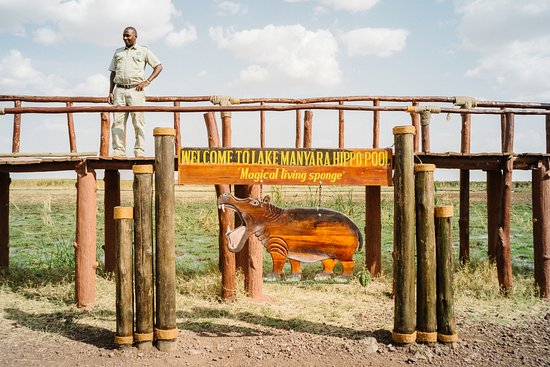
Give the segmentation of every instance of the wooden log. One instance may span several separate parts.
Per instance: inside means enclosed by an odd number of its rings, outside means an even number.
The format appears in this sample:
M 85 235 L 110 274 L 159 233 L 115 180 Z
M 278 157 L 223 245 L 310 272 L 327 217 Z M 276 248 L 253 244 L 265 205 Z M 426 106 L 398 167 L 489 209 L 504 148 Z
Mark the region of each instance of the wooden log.
M 453 278 L 454 270 L 452 254 L 452 226 L 453 206 L 440 206 L 435 208 L 435 225 L 436 245 L 437 267 L 437 324 L 438 340 L 443 343 L 450 344 L 457 342 L 456 324 L 454 310 L 454 291 Z
M 437 342 L 437 323 L 436 300 L 436 260 L 435 237 L 434 210 L 434 177 L 435 165 L 427 164 L 415 165 L 415 189 L 416 223 L 417 267 L 417 317 L 416 322 L 417 338 L 417 342 L 426 343 L 433 343 Z
M 470 194 L 470 174 L 469 170 L 460 170 L 460 194 L 459 217 L 459 237 L 460 241 L 459 252 L 459 258 L 462 264 L 469 262 L 470 256 L 469 231 L 470 219 L 469 211 Z M 461 153 L 470 154 L 471 128 L 471 115 L 466 113 L 461 115 L 462 122 L 461 139 Z
M 113 215 L 115 207 L 120 206 L 121 201 L 120 196 L 120 175 L 118 170 L 105 170 L 104 177 L 104 250 L 105 262 L 104 269 L 106 273 L 111 273 L 115 271 L 116 265 L 116 248 L 115 223 Z
M 181 126 L 180 128 L 181 122 L 181 116 L 180 112 L 174 112 L 174 128 L 176 132 L 175 140 L 176 148 L 176 153 L 181 146 Z M 176 108 L 181 106 L 181 102 L 179 101 L 174 101 L 173 104 Z
M 498 234 L 498 228 L 500 219 L 502 190 L 502 170 L 492 170 L 487 172 L 487 186 L 486 190 L 487 196 L 487 222 L 488 244 L 488 259 L 492 262 L 496 261 L 496 250 L 499 239 Z
M 260 111 L 260 145 L 261 147 L 265 147 L 266 142 L 265 131 L 265 111 Z M 260 104 L 263 105 L 263 102 Z
M 511 225 L 511 207 L 512 185 L 513 161 L 513 156 L 510 156 L 503 170 L 501 198 L 501 209 L 499 221 L 498 236 L 498 241 L 496 251 L 496 262 L 500 288 L 504 294 L 508 294 L 512 291 L 513 281 L 511 257 L 510 229 Z M 503 134 L 503 153 L 513 153 L 514 124 L 514 113 L 506 113 L 506 119 L 505 130 Z
M 394 328 L 392 334 L 392 341 L 401 344 L 408 344 L 416 341 L 415 306 L 415 271 L 414 267 L 415 237 L 414 177 L 413 137 L 416 129 L 412 126 L 398 126 L 393 128 L 395 147 L 394 174 L 394 247 L 393 256 L 394 278 Z
M 546 143 L 546 153 L 550 153 L 550 115 L 546 115 L 545 117 L 545 121 Z
M 304 138 L 303 147 L 306 148 L 311 148 L 312 144 L 312 128 L 313 112 L 309 110 L 306 110 L 304 114 Z
M 365 186 L 365 238 L 365 267 L 370 273 L 372 277 L 377 277 L 381 275 L 382 265 L 381 261 L 382 257 L 381 250 L 381 234 L 382 230 L 381 219 L 381 190 L 380 186 Z
M 244 275 L 245 279 L 249 276 L 247 275 L 248 267 L 248 259 L 250 255 L 249 252 L 248 240 L 243 247 L 242 250 L 234 254 L 235 258 L 235 262 L 236 270 L 239 271 Z M 238 198 L 248 198 L 250 191 L 247 185 L 234 185 L 234 195 Z M 233 216 L 232 220 L 234 224 L 231 228 L 237 228 L 243 224 L 240 216 L 236 212 Z
M 67 113 L 67 119 L 68 131 L 70 152 L 74 154 L 77 150 L 76 145 L 76 136 L 74 128 L 74 118 L 73 113 Z M 72 107 L 73 103 L 69 101 L 70 102 L 66 102 L 66 106 L 68 107 Z
M 116 323 L 115 344 L 121 348 L 133 345 L 133 316 L 133 270 L 132 247 L 132 228 L 133 208 L 119 206 L 114 208 L 113 215 L 115 220 L 116 236 L 116 293 Z
M 379 147 L 380 135 L 380 112 L 378 111 L 373 111 L 373 135 L 372 146 L 373 148 L 377 148 Z M 379 101 L 374 101 L 373 104 L 374 107 L 379 107 L 380 103 Z
M 420 133 L 421 132 L 420 127 L 420 116 L 417 112 L 412 112 L 410 113 L 412 126 L 416 127 L 415 128 L 416 133 L 417 132 L 414 137 L 414 151 L 415 153 L 419 151 L 419 147 Z M 417 107 L 415 106 L 419 106 L 419 102 L 417 100 L 413 100 L 412 102 L 412 106 Z
M 141 350 L 150 350 L 152 347 L 154 326 L 153 297 L 153 223 L 152 219 L 153 201 L 153 182 L 152 178 L 153 172 L 153 165 L 136 165 L 133 167 L 134 179 L 133 185 L 134 205 L 134 258 L 136 318 L 135 319 L 135 332 L 134 337 L 137 348 Z
M 262 300 L 266 297 L 263 296 L 263 246 L 257 237 L 258 236 L 250 236 L 247 242 L 248 254 L 244 273 L 245 275 L 245 281 L 244 285 L 245 291 L 248 297 L 255 300 Z M 260 189 L 258 185 L 246 186 L 248 193 L 247 197 L 260 197 Z
M 339 122 L 338 147 L 341 149 L 343 149 L 345 145 L 344 144 L 345 133 L 344 128 L 345 130 L 344 110 L 339 110 L 338 113 L 339 118 Z M 339 105 L 344 105 L 344 101 L 339 101 Z
M 105 112 L 101 112 L 101 124 L 100 147 L 100 157 L 109 157 L 110 132 L 110 120 L 109 113 Z
M 84 164 L 77 172 L 77 182 L 76 186 L 77 190 L 76 227 L 75 256 L 75 295 L 77 307 L 86 309 L 93 308 L 96 296 L 95 283 L 96 269 L 97 265 L 96 254 L 96 190 L 97 190 L 95 172 L 87 169 Z
M 9 172 L 0 172 L 0 273 L 3 271 L 7 271 L 9 267 L 9 203 L 9 189 L 11 181 Z
M 235 254 L 228 249 L 225 233 L 228 227 L 233 229 L 233 220 L 231 212 L 218 209 L 218 213 L 219 231 L 218 235 L 219 251 L 219 267 L 222 277 L 222 285 L 221 296 L 224 301 L 233 301 L 236 297 L 236 261 Z M 214 113 L 206 113 L 204 116 L 208 137 L 208 144 L 210 148 L 220 147 L 220 139 Z M 229 185 L 215 185 L 217 198 L 224 193 L 229 193 L 230 189 Z
M 20 151 L 20 146 L 21 124 L 21 114 L 16 113 L 15 115 L 14 113 L 13 131 L 12 146 L 12 153 L 19 153 Z M 14 107 L 16 108 L 20 108 L 21 106 L 21 101 L 17 99 L 14 103 Z
M 170 128 L 155 128 L 153 132 L 155 139 L 155 182 L 156 246 L 156 314 L 155 336 L 157 349 L 164 352 L 169 352 L 175 350 L 178 331 L 176 323 L 176 268 L 174 216 L 175 212 L 175 197 L 174 176 L 175 162 L 174 158 L 175 130 Z
M 295 113 L 296 117 L 295 124 L 295 148 L 299 148 L 302 147 L 302 130 L 301 126 L 302 122 L 301 117 L 301 110 L 296 110 Z
M 540 298 L 550 298 L 550 188 L 549 161 L 541 162 L 539 167 L 532 170 L 533 226 L 534 262 L 534 273 L 535 279 L 539 292 Z

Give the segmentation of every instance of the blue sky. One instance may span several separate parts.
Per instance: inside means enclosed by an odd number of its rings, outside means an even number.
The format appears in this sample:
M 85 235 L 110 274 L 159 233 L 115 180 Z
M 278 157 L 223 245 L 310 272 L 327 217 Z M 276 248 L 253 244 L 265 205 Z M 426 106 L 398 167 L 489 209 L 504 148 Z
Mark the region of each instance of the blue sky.
M 549 102 L 550 95 L 550 0 L 419 0 L 272 0 L 268 1 L 176 0 L 0 0 L 0 94 L 106 96 L 108 89 L 108 65 L 115 49 L 122 46 L 122 29 L 131 24 L 138 29 L 138 42 L 151 48 L 163 63 L 164 70 L 146 91 L 150 95 L 229 95 L 239 97 L 302 97 L 356 95 L 469 95 L 480 99 Z M 67 151 L 64 116 L 47 115 L 38 118 L 23 116 L 22 151 Z M 432 122 L 432 151 L 458 151 L 460 146 L 460 121 L 457 115 L 449 121 L 440 115 Z M 544 149 L 543 118 L 518 118 L 516 122 L 516 151 L 540 151 Z M 472 151 L 499 151 L 499 118 L 489 118 L 474 117 Z M 268 117 L 268 146 L 292 146 L 292 113 Z M 369 129 L 363 121 L 371 121 L 368 114 L 347 113 L 346 145 L 353 147 L 367 146 L 370 141 Z M 77 142 L 79 151 L 97 151 L 98 119 L 90 116 L 77 116 Z M 257 125 L 248 121 L 258 117 L 235 115 L 234 145 L 256 145 Z M 184 142 L 188 145 L 202 145 L 206 141 L 201 114 L 185 116 Z M 315 146 L 336 146 L 334 128 L 320 122 L 313 138 Z M 0 116 L 0 150 L 5 153 L 11 149 L 11 126 Z M 171 124 L 170 116 L 147 115 L 148 128 Z M 408 115 L 383 114 L 383 121 L 409 123 Z M 25 122 L 37 120 L 44 127 L 39 131 Z M 315 120 L 331 119 L 328 113 L 315 113 Z M 385 132 L 381 143 L 391 145 L 391 134 Z M 148 140 L 148 149 L 152 154 L 152 139 Z

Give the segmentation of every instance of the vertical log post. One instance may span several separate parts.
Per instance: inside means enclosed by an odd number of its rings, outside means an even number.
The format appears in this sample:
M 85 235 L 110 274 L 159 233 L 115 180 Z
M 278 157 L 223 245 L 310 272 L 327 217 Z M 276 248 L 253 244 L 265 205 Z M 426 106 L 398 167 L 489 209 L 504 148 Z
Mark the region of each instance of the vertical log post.
M 534 270 L 535 280 L 541 298 L 550 298 L 550 169 L 549 171 L 550 162 L 547 160 L 541 162 L 538 168 L 532 170 L 533 226 L 534 260 Z
M 76 136 L 74 128 L 74 118 L 73 113 L 69 112 L 68 114 L 67 112 L 67 122 L 68 128 L 69 142 L 70 152 L 74 154 L 77 150 L 76 145 Z M 73 103 L 69 101 L 67 102 L 66 103 L 66 107 L 72 107 Z
M 487 196 L 487 214 L 488 248 L 488 259 L 493 263 L 496 259 L 497 244 L 499 240 L 498 233 L 499 220 L 501 211 L 502 183 L 502 170 L 492 170 L 487 172 L 487 186 L 486 190 Z
M 133 165 L 134 180 L 133 184 L 134 206 L 134 262 L 135 284 L 135 296 L 136 310 L 134 340 L 138 349 L 143 350 L 149 350 L 152 348 L 154 323 L 153 300 L 153 254 L 152 211 L 153 191 L 152 187 L 153 183 L 152 177 L 153 171 L 153 165 Z
M 180 112 L 174 112 L 174 128 L 176 132 L 175 140 L 176 148 L 176 152 L 178 152 L 180 147 L 181 147 L 181 126 L 180 128 L 181 122 L 181 116 Z M 181 106 L 181 102 L 179 101 L 174 101 L 173 103 L 174 107 L 179 107 Z
M 155 128 L 153 132 L 155 139 L 155 182 L 156 248 L 156 319 L 155 333 L 156 346 L 160 351 L 167 352 L 175 350 L 178 333 L 176 322 L 176 266 L 174 216 L 175 210 L 174 160 L 175 130 L 170 128 Z
M 101 124 L 100 147 L 100 157 L 109 157 L 110 132 L 110 118 L 109 113 L 105 112 L 101 112 Z
M 9 172 L 0 172 L 0 273 L 9 268 L 9 189 L 11 181 Z
M 86 309 L 92 308 L 95 302 L 96 293 L 95 286 L 95 280 L 97 263 L 96 256 L 96 189 L 96 183 L 95 172 L 82 165 L 77 172 L 77 183 L 76 228 L 75 255 L 75 295 L 77 307 Z
M 263 292 L 263 246 L 256 236 L 250 236 L 245 246 L 247 249 L 248 256 L 245 258 L 246 262 L 246 266 L 244 268 L 245 280 L 244 287 L 248 297 L 257 300 L 264 300 Z M 247 197 L 260 197 L 260 189 L 258 185 L 245 186 L 247 193 Z
M 470 185 L 470 171 L 463 168 L 460 172 L 460 195 L 459 218 L 459 240 L 460 238 L 459 258 L 462 264 L 469 262 L 470 258 L 469 229 L 470 220 L 469 211 L 470 195 L 469 197 Z M 461 144 L 461 152 L 466 154 L 470 152 L 470 137 L 471 115 L 466 113 L 461 115 L 462 119 Z
M 311 148 L 312 144 L 312 128 L 313 112 L 309 110 L 306 110 L 304 114 L 304 138 L 303 147 L 306 148 Z
M 431 164 L 420 164 L 415 166 L 415 189 L 417 265 L 417 342 L 428 343 L 437 343 L 437 338 L 436 285 L 436 258 L 434 212 L 434 177 L 435 165 Z
M 132 230 L 133 208 L 129 207 L 121 207 L 119 206 L 114 208 L 113 215 L 115 219 L 116 237 L 116 313 L 116 324 L 115 343 L 120 349 L 132 345 L 134 340 L 133 335 L 133 271 L 132 248 Z
M 106 273 L 111 273 L 115 271 L 116 263 L 116 250 L 115 243 L 116 239 L 115 234 L 115 223 L 113 215 L 115 207 L 120 205 L 121 201 L 120 196 L 120 175 L 118 170 L 105 170 L 104 177 L 104 248 L 105 264 L 104 269 Z
M 393 257 L 394 275 L 394 297 L 395 301 L 394 312 L 394 328 L 392 334 L 392 341 L 401 344 L 408 344 L 416 342 L 415 297 L 415 271 L 414 267 L 415 235 L 414 175 L 414 163 L 413 140 L 416 129 L 412 126 L 398 126 L 393 128 L 395 147 L 394 174 L 394 247 Z
M 302 130 L 301 126 L 302 122 L 301 115 L 301 110 L 296 110 L 295 130 L 295 148 L 299 148 L 301 147 L 302 139 Z
M 218 232 L 219 252 L 219 267 L 222 278 L 222 285 L 221 296 L 223 300 L 230 301 L 234 300 L 236 296 L 236 276 L 235 272 L 236 266 L 235 254 L 228 250 L 227 241 L 225 234 L 228 227 L 233 228 L 232 214 L 228 211 L 223 211 L 218 208 L 219 234 Z M 215 114 L 212 112 L 203 114 L 205 122 L 208 136 L 208 143 L 210 148 L 220 147 L 220 139 L 218 129 L 215 118 Z M 224 193 L 230 193 L 229 185 L 215 185 L 217 198 Z
M 511 154 L 508 158 L 503 171 L 501 199 L 501 213 L 498 231 L 498 239 L 496 255 L 497 269 L 500 287 L 503 292 L 507 294 L 512 291 L 513 282 L 511 256 L 510 229 L 511 225 L 511 207 L 512 185 L 513 157 Z M 503 144 L 503 153 L 508 153 L 512 154 L 513 150 L 514 126 L 514 113 L 506 113 L 506 119 Z
M 263 110 L 261 111 L 260 112 L 260 145 L 262 148 L 265 147 L 266 142 L 265 131 L 265 111 Z M 260 105 L 264 106 L 264 102 L 261 102 Z
M 339 123 L 338 128 L 339 126 L 338 143 L 338 148 L 343 149 L 345 145 L 344 146 L 345 134 L 345 127 L 344 110 L 340 110 L 338 111 L 339 119 Z M 344 105 L 344 101 L 339 101 L 339 105 L 342 106 Z
M 456 324 L 454 312 L 453 260 L 452 255 L 452 226 L 453 206 L 440 206 L 435 208 L 435 225 L 437 264 L 437 325 L 438 339 L 440 342 L 448 344 L 455 343 L 458 339 L 456 332 Z
M 365 236 L 365 266 L 373 278 L 381 275 L 381 234 L 382 230 L 381 225 L 381 190 L 380 186 L 365 186 L 365 226 L 364 230 Z M 380 111 L 373 111 L 373 139 L 372 144 L 373 148 L 379 148 Z M 373 106 L 379 106 L 380 104 L 378 100 L 373 101 Z
M 20 145 L 21 123 L 21 114 L 17 113 L 18 114 L 14 114 L 13 130 L 12 149 L 12 153 L 19 153 L 20 151 Z M 17 99 L 14 103 L 14 107 L 17 108 L 21 107 L 21 101 Z
M 416 127 L 415 128 L 416 133 L 414 137 L 414 152 L 418 152 L 419 150 L 420 129 L 420 116 L 417 112 L 412 112 L 410 113 L 412 126 Z M 412 106 L 415 107 L 419 106 L 419 102 L 415 101 L 412 101 Z

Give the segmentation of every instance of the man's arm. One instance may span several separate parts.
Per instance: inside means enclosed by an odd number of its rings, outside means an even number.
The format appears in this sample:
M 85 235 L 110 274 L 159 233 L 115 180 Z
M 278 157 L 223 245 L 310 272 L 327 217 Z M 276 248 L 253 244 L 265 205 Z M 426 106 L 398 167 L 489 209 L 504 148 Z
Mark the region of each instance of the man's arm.
M 158 64 L 158 65 L 154 67 L 152 72 L 150 76 L 144 81 L 140 83 L 136 86 L 136 91 L 140 91 L 144 89 L 144 87 L 149 86 L 149 85 L 160 73 L 163 69 L 162 64 Z
M 109 92 L 107 100 L 108 103 L 112 105 L 114 102 L 114 97 L 113 93 L 115 85 L 114 80 L 115 76 L 115 72 L 113 71 L 111 71 L 110 76 L 110 81 Z

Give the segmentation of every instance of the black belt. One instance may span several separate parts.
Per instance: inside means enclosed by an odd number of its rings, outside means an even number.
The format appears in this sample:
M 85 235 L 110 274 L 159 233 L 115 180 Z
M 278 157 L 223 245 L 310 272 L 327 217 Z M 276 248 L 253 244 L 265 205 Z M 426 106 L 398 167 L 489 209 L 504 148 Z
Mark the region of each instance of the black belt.
M 137 85 L 138 84 L 128 85 L 116 84 L 117 89 L 118 88 L 131 89 L 136 87 Z

